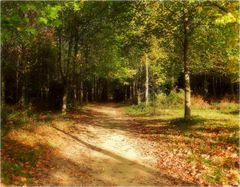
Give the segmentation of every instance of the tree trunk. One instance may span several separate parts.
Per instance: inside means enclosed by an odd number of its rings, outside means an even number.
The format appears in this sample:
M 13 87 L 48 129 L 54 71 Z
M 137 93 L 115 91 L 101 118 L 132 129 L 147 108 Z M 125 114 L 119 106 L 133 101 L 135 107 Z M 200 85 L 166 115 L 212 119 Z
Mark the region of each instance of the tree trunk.
M 83 83 L 81 79 L 80 81 L 80 102 L 82 105 L 83 101 Z
M 16 63 L 16 99 L 18 102 L 19 98 L 19 86 L 20 88 L 19 84 L 20 80 L 19 82 L 20 77 L 19 74 L 19 69 L 20 57 L 19 56 L 21 55 L 18 55 Z
M 213 92 L 212 92 L 215 99 L 216 95 L 215 84 L 215 79 L 213 75 L 212 80 L 212 88 Z
M 68 97 L 69 93 L 68 95 L 69 90 L 68 89 L 72 87 L 67 85 L 71 84 L 71 79 L 69 77 L 69 72 L 70 74 L 69 69 L 70 69 L 69 66 L 72 58 L 72 54 L 73 40 L 73 36 L 71 33 L 70 39 L 68 43 L 68 47 L 67 64 L 66 71 L 63 82 L 64 82 L 64 94 L 63 99 L 62 112 L 66 112 L 67 111 L 68 103 Z
M 234 86 L 232 82 L 230 82 L 231 95 L 235 97 L 235 95 Z
M 62 34 L 60 29 L 58 32 L 58 68 L 61 79 L 64 81 L 64 76 L 62 66 Z
M 79 30 L 75 29 L 75 36 L 74 51 L 73 62 L 73 66 L 72 81 L 74 85 L 73 86 L 73 90 L 74 94 L 73 103 L 74 108 L 76 107 L 77 93 L 76 94 L 77 90 L 76 92 L 77 88 L 76 89 L 77 85 L 76 68 L 77 59 L 78 47 L 79 49 L 78 44 L 79 39 L 78 35 L 78 31 Z
M 27 102 L 26 93 L 25 80 L 22 87 L 22 91 L 21 100 L 20 98 L 21 104 L 22 106 L 26 106 Z
M 129 86 L 130 88 L 130 99 L 132 102 L 133 96 L 133 84 L 131 82 Z
M 127 93 L 127 85 L 125 85 L 124 88 L 124 100 L 127 101 L 128 100 Z
M 137 104 L 140 104 L 141 102 L 141 97 L 142 83 L 143 85 L 142 80 L 142 62 L 140 65 L 139 72 L 139 76 L 137 80 L 137 86 L 136 84 L 137 90 Z
M 67 110 L 67 95 L 66 80 L 67 82 L 66 78 L 68 78 L 64 75 L 62 67 L 62 30 L 59 30 L 58 33 L 58 67 L 59 71 L 62 81 L 64 88 L 64 92 L 62 100 L 62 109 L 61 109 L 64 114 Z
M 95 101 L 98 101 L 99 99 L 99 79 L 96 79 L 96 96 Z
M 148 59 L 147 54 L 145 54 L 145 70 L 146 78 L 145 82 L 146 80 L 145 85 L 145 105 L 148 105 L 149 103 L 149 74 Z
M 188 53 L 188 31 L 189 27 L 188 18 L 187 0 L 185 0 L 184 3 L 184 11 L 183 15 L 184 29 L 184 33 L 183 50 L 183 55 L 184 67 L 184 71 L 185 89 L 185 100 L 184 117 L 186 119 L 190 119 L 191 115 L 191 93 L 190 82 L 190 78 L 189 65 L 187 57 Z
M 141 97 L 139 88 L 138 87 L 137 94 L 137 104 L 138 106 L 141 102 Z
M 85 98 L 86 96 L 85 101 L 87 104 L 88 102 L 88 94 L 87 87 L 85 91 L 87 91 L 85 93 Z
M 174 89 L 175 79 L 174 75 L 175 67 L 175 61 L 173 61 L 171 65 L 173 65 L 171 67 L 171 71 L 170 84 L 171 84 L 170 87 L 170 92 Z
M 136 85 L 136 80 L 134 80 L 133 83 L 133 102 L 136 103 L 137 90 Z
M 208 83 L 206 75 L 206 71 L 204 74 L 204 95 L 207 96 L 208 94 Z
M 1 95 L 1 111 L 3 111 L 3 109 L 5 101 L 5 83 L 3 79 L 3 75 L 2 74 L 1 81 L 1 93 L 0 91 Z
M 96 89 L 97 91 L 96 86 L 96 78 L 94 74 L 93 83 L 93 102 L 97 101 L 96 100 Z
M 77 103 L 77 85 L 75 81 L 74 85 L 75 84 L 73 87 L 74 103 L 74 109 L 76 107 Z
M 225 95 L 224 94 L 222 83 L 222 79 L 220 75 L 219 80 L 219 87 L 217 88 L 220 88 L 220 92 L 219 96 L 221 97 Z
M 64 94 L 63 99 L 62 112 L 65 113 L 66 113 L 67 109 L 67 96 L 68 92 L 67 94 L 68 90 L 67 88 L 64 88 Z

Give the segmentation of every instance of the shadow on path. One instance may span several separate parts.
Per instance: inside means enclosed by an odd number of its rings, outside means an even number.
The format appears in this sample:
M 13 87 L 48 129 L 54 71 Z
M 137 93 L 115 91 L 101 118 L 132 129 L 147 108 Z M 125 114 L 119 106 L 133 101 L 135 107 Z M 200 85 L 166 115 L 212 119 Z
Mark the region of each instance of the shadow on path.
M 134 167 L 150 174 L 160 179 L 169 180 L 167 181 L 173 184 L 190 185 L 194 185 L 191 183 L 189 183 L 180 179 L 164 174 L 149 167 L 143 165 L 131 160 L 125 158 L 112 152 L 106 150 L 90 144 L 82 140 L 77 137 L 70 134 L 54 126 L 51 126 L 55 129 L 70 137 L 80 143 L 84 145 L 88 148 L 94 151 L 96 151 L 103 154 L 113 158 L 129 165 L 129 166 Z

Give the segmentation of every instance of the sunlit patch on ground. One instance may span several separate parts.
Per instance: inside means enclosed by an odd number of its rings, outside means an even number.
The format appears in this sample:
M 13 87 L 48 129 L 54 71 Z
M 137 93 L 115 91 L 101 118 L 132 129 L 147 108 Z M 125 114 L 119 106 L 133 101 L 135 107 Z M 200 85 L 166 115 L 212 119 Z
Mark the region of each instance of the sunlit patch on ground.
M 14 129 L 9 132 L 5 138 L 12 142 L 7 142 L 3 152 L 4 165 L 14 177 L 10 177 L 5 173 L 5 183 L 10 184 L 55 185 L 166 185 L 215 184 L 236 184 L 237 173 L 237 146 L 234 144 L 236 135 L 234 125 L 230 128 L 219 127 L 219 125 L 211 121 L 211 127 L 206 126 L 207 122 L 198 118 L 187 125 L 177 116 L 181 113 L 177 111 L 175 115 L 167 116 L 132 117 L 124 115 L 122 108 L 117 108 L 113 105 L 94 105 L 86 107 L 86 112 L 55 116 L 53 120 L 46 124 L 41 122 L 35 124 L 34 129 L 32 125 L 27 125 L 20 129 Z M 236 123 L 235 119 L 227 117 L 225 122 Z M 32 159 L 32 165 L 28 166 L 28 162 L 26 158 Z M 23 168 L 31 172 L 20 172 Z M 12 164 L 11 158 L 13 158 L 17 165 Z M 13 148 L 13 142 L 20 150 Z M 216 113 L 220 121 L 222 116 Z M 23 179 L 26 178 L 25 182 L 18 181 Z M 11 149 L 15 150 L 13 155 Z

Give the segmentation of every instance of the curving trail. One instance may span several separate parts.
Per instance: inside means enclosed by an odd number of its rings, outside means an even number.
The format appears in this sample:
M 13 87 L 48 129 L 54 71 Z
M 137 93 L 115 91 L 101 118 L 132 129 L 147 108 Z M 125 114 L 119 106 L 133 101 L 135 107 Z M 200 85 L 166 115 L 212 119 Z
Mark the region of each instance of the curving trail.
M 137 124 L 133 119 L 124 115 L 120 108 L 113 104 L 105 104 L 103 105 L 94 105 L 87 107 L 85 111 L 81 114 L 74 114 L 69 116 L 64 121 L 54 121 L 53 125 L 45 130 L 40 129 L 34 131 L 37 132 L 36 137 L 41 136 L 53 146 L 54 150 L 50 157 L 48 164 L 46 173 L 42 172 L 34 176 L 33 185 L 45 185 L 49 184 L 54 185 L 114 185 L 133 186 L 146 185 L 150 186 L 165 185 L 181 185 L 188 184 L 173 176 L 161 171 L 155 167 L 157 159 L 153 151 L 155 147 L 160 144 L 138 137 L 138 133 L 134 130 Z M 75 123 L 67 123 L 69 120 Z

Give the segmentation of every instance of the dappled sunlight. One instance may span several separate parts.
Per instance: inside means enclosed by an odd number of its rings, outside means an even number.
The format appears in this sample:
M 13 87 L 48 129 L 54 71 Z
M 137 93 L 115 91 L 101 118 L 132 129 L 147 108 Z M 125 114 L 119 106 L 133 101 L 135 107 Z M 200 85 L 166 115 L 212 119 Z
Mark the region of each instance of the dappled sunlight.
M 148 175 L 149 176 L 156 178 L 158 171 L 146 166 L 140 164 L 131 160 L 136 160 L 141 161 L 141 155 L 137 155 L 136 152 L 130 151 L 126 151 L 125 141 L 122 145 L 120 142 L 124 140 L 124 136 L 120 136 L 113 138 L 109 138 L 112 143 L 111 145 L 105 144 L 98 146 L 95 144 L 91 144 L 86 142 L 75 136 L 71 135 L 64 131 L 55 127 L 55 129 L 59 131 L 73 139 L 74 139 L 79 146 L 84 146 L 90 150 L 86 150 L 87 155 L 82 155 L 78 158 L 68 157 L 71 161 L 77 163 L 80 157 L 82 161 L 86 156 L 90 164 L 88 167 L 91 167 L 92 172 L 92 176 L 101 180 L 106 181 L 106 179 L 111 179 L 110 183 L 114 182 L 123 184 L 130 184 L 134 183 L 134 179 L 138 176 L 142 176 L 143 178 L 148 177 L 145 181 L 149 179 Z M 115 149 L 113 142 L 118 143 L 118 147 L 123 147 L 123 150 L 119 151 L 120 150 Z M 61 153 L 66 152 L 68 153 L 72 150 L 63 148 Z M 110 137 L 107 133 L 105 137 Z M 125 155 L 123 157 L 119 155 Z M 67 154 L 64 155 L 67 156 Z
M 44 141 L 43 136 L 38 134 L 34 134 L 31 132 L 25 130 L 21 130 L 15 131 L 17 130 L 14 130 L 12 131 L 7 135 L 10 140 L 13 140 L 21 142 L 25 144 L 25 145 L 34 146 Z
M 64 1 L 26 1 L 3 0 L 1 4 L 1 19 L 2 26 L 1 37 L 2 64 L 3 71 L 1 77 L 1 153 L 1 179 L 4 185 L 16 186 L 182 186 L 237 185 L 240 181 L 239 168 L 240 164 L 239 151 L 239 74 L 238 57 L 239 35 L 239 1 L 213 0 L 204 1 L 194 0 L 126 1 L 122 0 L 112 1 L 88 1 L 84 0 Z
M 125 136 L 117 134 L 114 134 L 107 137 L 102 145 L 102 146 L 108 150 L 113 151 L 117 153 L 123 154 L 125 157 L 131 160 L 139 160 L 140 156 L 139 152 L 126 142 L 129 142 L 128 138 Z
M 101 114 L 113 117 L 117 117 L 116 116 L 120 114 L 118 113 L 117 113 L 115 109 L 114 111 L 112 107 L 107 107 L 109 106 L 102 107 L 97 105 L 97 107 L 91 108 L 91 111 L 101 113 Z
M 53 179 L 54 180 L 58 183 L 62 185 L 67 185 L 72 183 L 73 185 L 73 182 L 71 178 L 65 173 L 60 171 L 54 171 L 51 175 L 51 176 Z
M 9 132 L 8 135 L 9 140 L 14 141 L 21 145 L 28 146 L 35 152 L 35 148 L 44 150 L 44 160 L 39 160 L 37 164 L 39 168 L 34 176 L 35 184 L 48 185 L 46 184 L 59 185 L 123 185 L 156 185 L 195 184 L 195 181 L 201 179 L 201 175 L 196 173 L 203 173 L 207 167 L 199 164 L 202 162 L 209 162 L 208 159 L 212 157 L 213 163 L 234 167 L 236 155 L 235 154 L 236 147 L 232 146 L 228 149 L 227 144 L 220 143 L 227 141 L 235 141 L 235 126 L 227 130 L 220 126 L 216 121 L 211 128 L 206 130 L 205 123 L 198 117 L 187 123 L 183 120 L 174 116 L 169 120 L 164 117 L 159 116 L 151 117 L 140 117 L 132 118 L 123 114 L 121 110 L 112 106 L 97 105 L 97 107 L 87 107 L 87 112 L 72 114 L 57 118 L 49 124 L 39 124 L 34 127 L 26 125 L 21 129 L 16 129 Z M 197 174 L 195 177 L 189 178 L 189 173 Z M 195 159 L 202 159 L 205 161 L 191 162 Z M 233 134 L 233 138 L 229 137 L 229 130 Z M 232 170 L 231 175 L 235 176 L 235 170 Z M 226 160 L 219 156 L 224 156 L 228 159 Z

